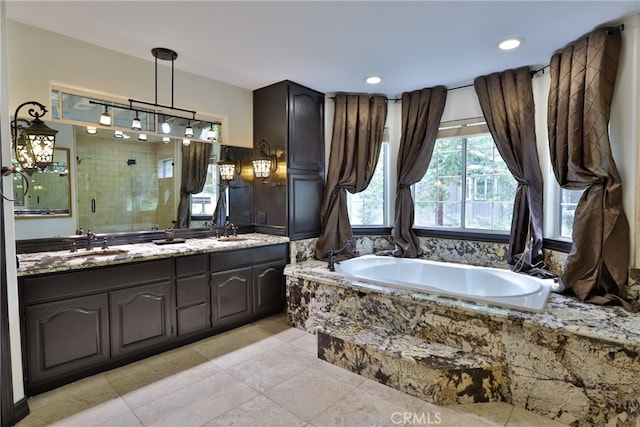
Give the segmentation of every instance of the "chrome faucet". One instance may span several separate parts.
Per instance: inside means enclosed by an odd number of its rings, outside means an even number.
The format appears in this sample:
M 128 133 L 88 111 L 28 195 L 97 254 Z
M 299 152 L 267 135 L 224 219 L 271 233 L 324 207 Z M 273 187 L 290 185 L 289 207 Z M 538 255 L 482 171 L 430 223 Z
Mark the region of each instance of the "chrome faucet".
M 349 246 L 350 246 L 355 249 L 355 243 L 352 238 L 351 240 L 350 238 L 340 249 L 330 249 L 327 254 L 328 254 L 328 267 L 329 271 L 335 271 L 335 256 L 339 254 Z
M 87 230 L 87 235 L 86 233 L 87 239 L 86 249 L 87 251 L 92 250 L 92 241 L 96 239 L 96 235 L 92 232 L 89 230 Z
M 232 230 L 234 238 L 235 237 L 237 236 L 237 227 L 232 223 L 228 221 L 226 221 L 224 225 L 221 227 L 215 227 L 216 239 L 219 239 L 220 235 L 218 234 L 221 228 L 224 232 L 224 238 L 228 237 L 229 230 Z

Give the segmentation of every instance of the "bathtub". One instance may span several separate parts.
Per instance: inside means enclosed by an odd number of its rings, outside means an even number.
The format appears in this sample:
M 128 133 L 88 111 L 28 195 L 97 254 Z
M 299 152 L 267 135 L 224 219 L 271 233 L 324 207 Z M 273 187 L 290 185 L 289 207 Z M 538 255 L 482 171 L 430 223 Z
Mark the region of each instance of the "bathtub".
M 535 312 L 544 312 L 549 293 L 555 286 L 554 279 L 542 279 L 501 269 L 432 261 L 420 259 L 412 259 L 370 255 L 366 255 L 336 263 L 336 274 L 343 275 L 348 279 L 369 282 L 394 288 L 404 289 L 460 299 L 480 303 Z

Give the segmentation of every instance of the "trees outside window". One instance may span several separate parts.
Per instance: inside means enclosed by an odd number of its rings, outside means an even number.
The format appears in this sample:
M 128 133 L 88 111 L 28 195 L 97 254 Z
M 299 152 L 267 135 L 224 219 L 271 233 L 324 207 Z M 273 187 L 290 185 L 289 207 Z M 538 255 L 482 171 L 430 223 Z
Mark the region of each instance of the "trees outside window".
M 427 171 L 422 180 L 414 185 L 415 215 L 415 225 L 419 227 L 436 227 L 509 232 L 510 230 L 514 197 L 517 184 L 500 155 L 490 134 L 482 134 L 470 136 L 438 139 Z

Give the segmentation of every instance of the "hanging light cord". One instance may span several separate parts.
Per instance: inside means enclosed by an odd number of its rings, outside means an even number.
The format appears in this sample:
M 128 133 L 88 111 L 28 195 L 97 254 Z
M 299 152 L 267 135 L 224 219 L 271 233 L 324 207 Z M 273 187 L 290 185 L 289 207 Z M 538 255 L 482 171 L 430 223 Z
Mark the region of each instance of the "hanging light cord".
M 29 180 L 27 176 L 21 171 L 17 169 L 4 166 L 0 169 L 0 173 L 2 177 L 8 176 L 14 174 L 20 174 L 25 184 L 25 186 L 23 194 L 13 199 L 6 197 L 0 190 L 0 195 L 4 200 L 12 202 L 20 201 L 26 197 L 29 187 Z

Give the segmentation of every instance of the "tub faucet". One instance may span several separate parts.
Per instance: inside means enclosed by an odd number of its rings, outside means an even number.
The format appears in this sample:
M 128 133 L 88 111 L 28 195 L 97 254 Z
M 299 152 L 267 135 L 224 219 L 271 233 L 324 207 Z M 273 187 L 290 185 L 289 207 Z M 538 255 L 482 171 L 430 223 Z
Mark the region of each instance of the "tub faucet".
M 350 239 L 339 249 L 330 249 L 328 252 L 328 267 L 329 271 L 335 271 L 335 256 L 339 254 L 349 246 L 350 246 L 355 249 L 355 244 L 353 240 L 354 239 Z

